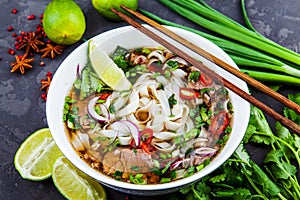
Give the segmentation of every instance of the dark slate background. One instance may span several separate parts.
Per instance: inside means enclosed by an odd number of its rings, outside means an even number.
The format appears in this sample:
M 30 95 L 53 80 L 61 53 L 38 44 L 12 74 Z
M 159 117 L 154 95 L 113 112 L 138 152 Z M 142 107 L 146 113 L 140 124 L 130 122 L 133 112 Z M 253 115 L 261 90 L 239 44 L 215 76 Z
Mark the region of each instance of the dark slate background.
M 14 167 L 13 163 L 14 155 L 19 146 L 26 137 L 36 130 L 47 126 L 45 111 L 45 102 L 39 96 L 43 93 L 40 90 L 40 80 L 45 78 L 48 71 L 55 73 L 55 71 L 66 56 L 81 44 L 79 42 L 66 48 L 62 54 L 54 59 L 41 59 L 36 55 L 33 69 L 28 71 L 23 75 L 16 73 L 10 73 L 11 68 L 9 64 L 14 60 L 13 56 L 8 54 L 7 50 L 14 47 L 14 38 L 11 36 L 12 32 L 7 32 L 7 27 L 11 24 L 14 28 L 14 32 L 25 31 L 35 31 L 35 25 L 39 23 L 38 16 L 43 13 L 45 7 L 51 1 L 21 0 L 0 0 L 0 6 L 0 104 L 0 199 L 13 200 L 20 199 L 24 200 L 35 199 L 43 200 L 54 199 L 63 199 L 54 186 L 51 179 L 39 182 L 34 182 L 22 179 Z M 247 9 L 252 23 L 258 31 L 267 37 L 288 48 L 298 52 L 300 51 L 300 11 L 300 0 L 246 0 Z M 87 39 L 111 29 L 122 26 L 127 25 L 125 22 L 112 22 L 108 21 L 102 17 L 94 10 L 90 1 L 82 1 L 76 0 L 86 15 L 87 28 L 83 38 Z M 201 28 L 187 21 L 153 0 L 139 0 L 139 7 L 152 12 L 162 17 L 184 25 Z M 207 0 L 208 3 L 221 12 L 242 23 L 241 9 L 239 0 Z M 137 199 L 153 199 L 153 197 L 140 197 L 123 194 L 107 188 L 108 199 Z M 273 108 L 281 113 L 283 106 L 277 102 L 254 90 L 252 90 L 254 96 L 274 107 Z M 248 146 L 254 160 L 260 162 L 266 150 L 260 147 L 254 146 Z M 299 88 L 285 86 L 278 91 L 283 94 L 299 92 Z M 27 20 L 27 15 L 35 14 L 38 18 L 31 21 Z M 11 13 L 12 8 L 17 8 L 19 12 L 15 15 Z M 47 64 L 43 67 L 39 66 L 39 61 L 43 61 Z M 154 199 L 166 199 L 168 196 L 154 197 Z M 267 116 L 270 123 L 273 125 L 274 121 Z

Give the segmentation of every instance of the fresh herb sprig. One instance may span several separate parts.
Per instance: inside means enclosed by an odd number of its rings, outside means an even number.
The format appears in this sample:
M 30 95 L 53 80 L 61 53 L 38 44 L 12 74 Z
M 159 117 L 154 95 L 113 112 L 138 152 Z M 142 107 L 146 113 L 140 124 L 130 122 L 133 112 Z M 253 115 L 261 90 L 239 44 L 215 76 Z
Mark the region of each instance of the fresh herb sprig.
M 93 93 L 100 93 L 100 92 L 103 88 L 104 90 L 109 88 L 98 78 L 98 77 L 93 70 L 91 65 L 92 64 L 88 63 L 85 68 L 81 71 L 81 76 L 76 78 L 76 79 L 74 82 L 74 86 L 77 92 L 78 91 L 79 92 L 79 96 L 80 100 L 82 100 L 88 96 Z

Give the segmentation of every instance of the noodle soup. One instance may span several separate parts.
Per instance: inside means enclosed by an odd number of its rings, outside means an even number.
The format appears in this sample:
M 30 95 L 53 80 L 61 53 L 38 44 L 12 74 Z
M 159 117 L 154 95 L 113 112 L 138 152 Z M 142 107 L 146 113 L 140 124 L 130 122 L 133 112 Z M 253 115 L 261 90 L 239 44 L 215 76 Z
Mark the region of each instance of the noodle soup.
M 233 109 L 228 92 L 221 82 L 213 79 L 206 74 L 166 49 L 158 47 L 154 48 L 145 47 L 130 49 L 125 49 L 118 46 L 110 56 L 114 61 L 125 73 L 133 88 L 127 91 L 119 91 L 113 90 L 103 83 L 93 70 L 89 63 L 79 72 L 70 92 L 65 100 L 64 113 L 63 117 L 70 141 L 80 157 L 96 170 L 117 180 L 135 184 L 150 184 L 167 183 L 190 176 L 204 168 L 215 157 L 225 144 L 231 132 L 233 117 Z

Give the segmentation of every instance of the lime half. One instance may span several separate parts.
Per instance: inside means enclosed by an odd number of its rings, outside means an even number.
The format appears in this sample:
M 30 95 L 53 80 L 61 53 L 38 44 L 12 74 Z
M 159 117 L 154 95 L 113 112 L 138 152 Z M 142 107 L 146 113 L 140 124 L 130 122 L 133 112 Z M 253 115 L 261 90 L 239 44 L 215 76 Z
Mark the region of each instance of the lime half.
M 76 168 L 63 156 L 58 158 L 53 167 L 52 174 L 52 178 L 55 185 L 60 192 L 66 199 L 87 200 L 105 200 L 107 199 L 105 190 L 98 182 L 83 173 Z
M 17 151 L 14 158 L 14 164 L 16 168 L 20 174 L 22 178 L 32 180 L 43 180 L 51 176 L 52 167 L 58 157 L 62 156 L 62 154 L 54 141 L 48 128 L 44 128 L 39 130 L 38 130 L 29 136 L 21 145 Z
M 89 43 L 89 48 L 88 52 L 89 56 L 89 59 L 93 68 L 101 80 L 110 87 L 114 90 L 120 91 L 124 90 L 128 90 L 131 88 L 131 84 L 126 77 L 123 71 L 123 70 L 118 67 L 104 50 L 92 40 Z

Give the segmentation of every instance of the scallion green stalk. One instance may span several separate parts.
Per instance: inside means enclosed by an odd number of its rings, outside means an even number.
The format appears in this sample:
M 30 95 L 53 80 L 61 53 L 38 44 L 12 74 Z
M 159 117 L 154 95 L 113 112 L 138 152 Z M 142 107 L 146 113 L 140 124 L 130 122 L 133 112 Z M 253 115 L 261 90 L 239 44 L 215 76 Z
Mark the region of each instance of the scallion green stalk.
M 300 86 L 300 79 L 295 77 L 279 74 L 271 74 L 267 72 L 257 71 L 249 70 L 245 69 L 241 69 L 241 71 L 247 74 L 253 78 L 257 80 L 258 80 L 271 83 L 281 84 L 285 84 L 297 86 Z
M 224 15 L 210 7 L 207 4 L 203 5 L 203 1 L 197 2 L 190 0 L 157 0 L 175 12 L 194 22 L 199 25 L 212 31 L 239 42 L 245 44 L 282 59 L 295 64 L 300 65 L 300 55 L 271 41 L 257 33 L 241 25 Z
M 244 68 L 247 70 L 252 69 L 252 71 L 255 70 L 261 71 L 261 70 L 269 72 L 267 76 L 269 77 L 278 72 L 290 75 L 283 78 L 296 76 L 300 77 L 300 70 L 287 65 L 281 61 L 268 55 L 257 50 L 237 43 L 229 40 L 208 34 L 198 30 L 175 23 L 161 18 L 151 13 L 144 10 L 138 10 L 143 14 L 161 24 L 181 28 L 190 31 L 208 39 L 223 49 L 236 63 L 240 68 Z M 292 78 L 287 80 L 286 84 L 290 84 L 299 85 L 300 79 L 296 78 Z M 270 82 L 276 83 L 277 77 Z M 281 83 L 285 83 L 285 78 L 279 82 Z M 257 74 L 251 73 L 250 76 Z M 260 76 L 260 80 L 262 80 L 262 76 Z M 268 82 L 271 80 L 268 78 Z

